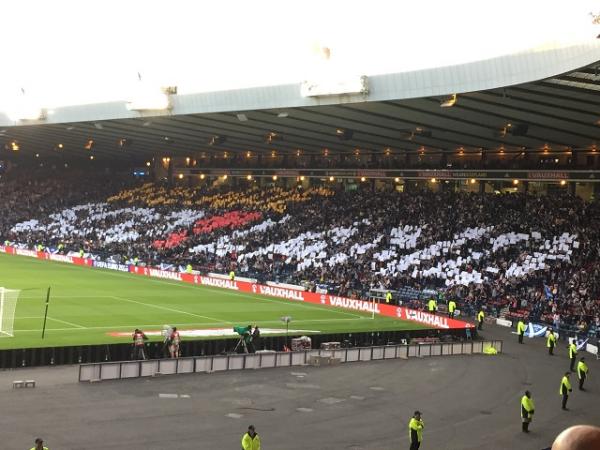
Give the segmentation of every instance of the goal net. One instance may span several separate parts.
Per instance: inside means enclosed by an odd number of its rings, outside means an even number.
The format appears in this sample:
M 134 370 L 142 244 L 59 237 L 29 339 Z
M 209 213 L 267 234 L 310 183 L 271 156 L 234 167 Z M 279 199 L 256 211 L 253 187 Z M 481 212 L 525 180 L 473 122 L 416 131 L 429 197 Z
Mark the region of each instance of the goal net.
M 20 290 L 13 290 L 0 287 L 0 337 L 13 337 L 13 329 L 16 306 Z

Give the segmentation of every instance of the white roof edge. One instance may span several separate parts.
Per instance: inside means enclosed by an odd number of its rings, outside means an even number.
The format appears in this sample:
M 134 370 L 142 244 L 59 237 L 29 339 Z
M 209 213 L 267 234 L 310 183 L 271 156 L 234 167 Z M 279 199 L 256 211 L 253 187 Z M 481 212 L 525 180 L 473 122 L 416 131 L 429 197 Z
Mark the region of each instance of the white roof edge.
M 439 96 L 507 87 L 537 81 L 573 71 L 600 61 L 600 39 L 586 43 L 546 50 L 532 50 L 464 64 L 399 73 L 369 76 L 369 94 L 341 95 L 309 98 L 300 96 L 300 83 L 282 85 L 172 96 L 172 109 L 168 112 L 143 113 L 127 110 L 125 102 L 113 102 L 55 108 L 53 114 L 38 123 L 47 124 L 193 114 L 257 110 L 393 100 Z M 17 125 L 0 112 L 0 127 Z

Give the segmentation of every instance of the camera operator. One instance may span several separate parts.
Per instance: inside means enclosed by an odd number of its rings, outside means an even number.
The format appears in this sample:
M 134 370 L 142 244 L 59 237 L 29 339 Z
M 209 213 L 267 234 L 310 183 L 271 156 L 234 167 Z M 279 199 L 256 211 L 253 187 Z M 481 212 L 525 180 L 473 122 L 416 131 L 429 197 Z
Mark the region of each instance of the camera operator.
M 134 345 L 133 354 L 133 360 L 140 360 L 138 359 L 147 360 L 145 349 L 145 343 L 148 339 L 144 332 L 139 329 L 135 329 L 135 330 L 132 336 L 133 338 L 133 347 Z

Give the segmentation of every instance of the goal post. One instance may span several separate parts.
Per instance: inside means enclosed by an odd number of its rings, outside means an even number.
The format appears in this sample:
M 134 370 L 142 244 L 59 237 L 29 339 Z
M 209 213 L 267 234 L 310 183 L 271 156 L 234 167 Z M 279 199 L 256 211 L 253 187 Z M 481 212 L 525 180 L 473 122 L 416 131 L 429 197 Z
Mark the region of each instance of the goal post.
M 13 290 L 0 287 L 0 337 L 13 337 L 15 311 L 17 302 L 21 290 Z

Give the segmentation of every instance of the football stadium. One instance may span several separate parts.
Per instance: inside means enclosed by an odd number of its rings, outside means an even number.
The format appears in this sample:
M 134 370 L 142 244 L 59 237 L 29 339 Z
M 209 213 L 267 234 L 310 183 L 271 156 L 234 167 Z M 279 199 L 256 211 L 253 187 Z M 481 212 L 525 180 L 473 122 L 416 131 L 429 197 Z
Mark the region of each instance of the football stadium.
M 0 80 L 0 399 L 6 409 L 0 424 L 0 450 L 160 449 L 329 450 L 449 449 L 600 450 L 600 106 L 600 12 L 594 2 L 527 4 L 510 1 L 492 15 L 468 1 L 358 4 L 352 1 L 318 5 L 232 2 L 193 5 L 182 2 L 108 2 L 93 15 L 59 0 L 52 4 L 19 1 L 6 6 L 9 22 L 0 33 L 10 45 L 3 57 L 8 64 Z

